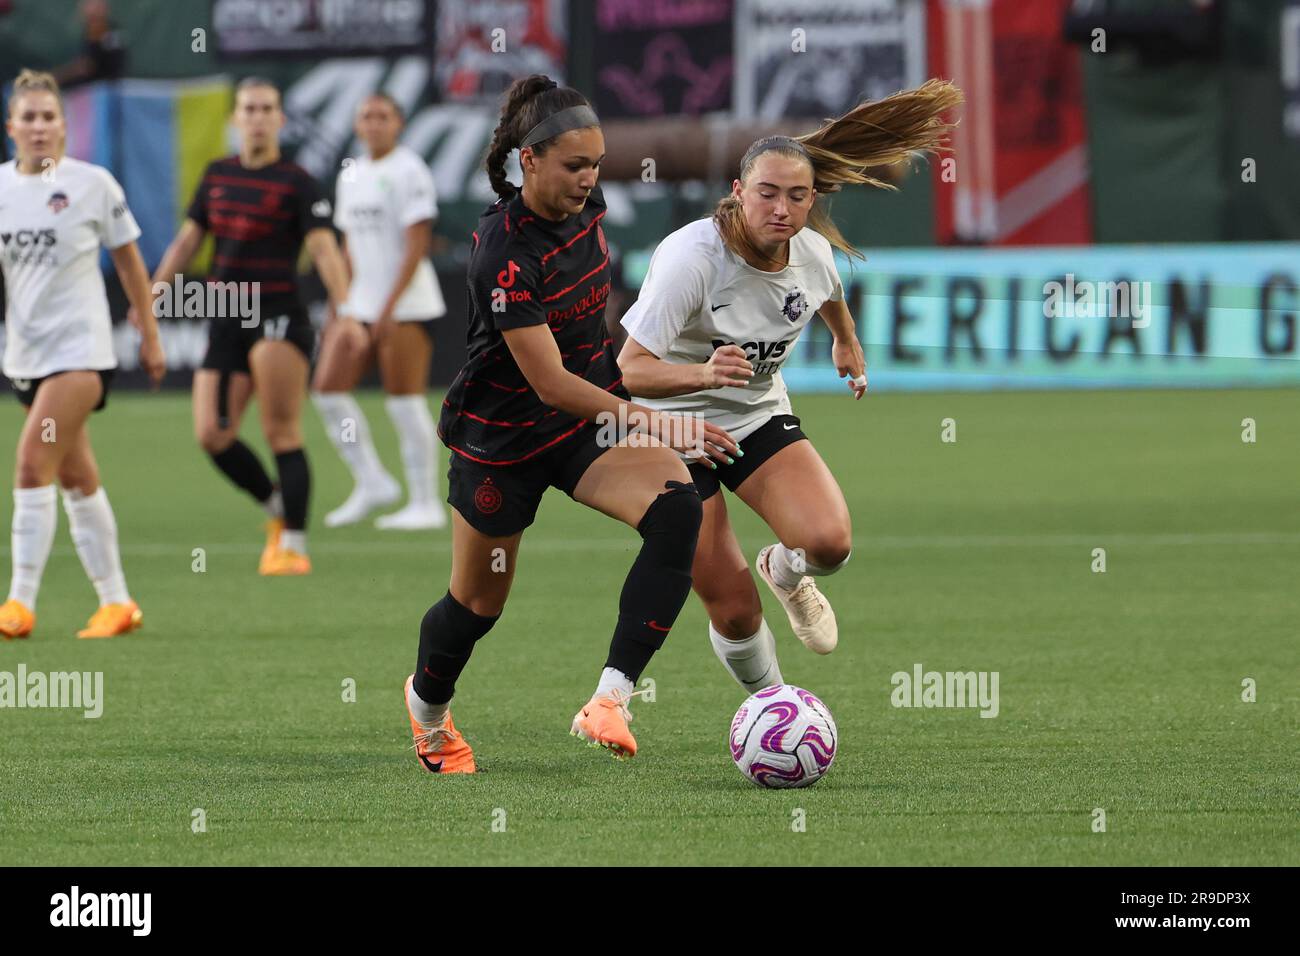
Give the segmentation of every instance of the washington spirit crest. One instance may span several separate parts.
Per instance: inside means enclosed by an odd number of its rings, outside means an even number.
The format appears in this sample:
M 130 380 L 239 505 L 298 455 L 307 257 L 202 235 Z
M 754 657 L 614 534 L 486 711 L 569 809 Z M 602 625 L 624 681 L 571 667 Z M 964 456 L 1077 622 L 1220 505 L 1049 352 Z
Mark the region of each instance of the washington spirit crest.
M 47 201 L 47 205 L 54 214 L 58 214 L 70 205 L 70 201 L 67 195 L 61 191 L 55 191 Z
M 786 294 L 781 313 L 792 323 L 797 322 L 807 308 L 807 299 L 802 290 L 796 288 Z

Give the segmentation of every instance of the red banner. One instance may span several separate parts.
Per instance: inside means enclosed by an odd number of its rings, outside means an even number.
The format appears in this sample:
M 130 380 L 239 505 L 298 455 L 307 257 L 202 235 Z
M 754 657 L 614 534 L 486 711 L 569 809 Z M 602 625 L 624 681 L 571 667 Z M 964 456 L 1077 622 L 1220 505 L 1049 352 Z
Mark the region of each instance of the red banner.
M 1063 19 L 1070 0 L 928 0 L 929 73 L 953 80 L 967 97 L 953 141 L 954 151 L 934 164 L 936 239 L 943 244 L 975 243 L 1001 245 L 1089 243 L 1092 239 L 1086 126 L 1079 50 L 1063 38 Z

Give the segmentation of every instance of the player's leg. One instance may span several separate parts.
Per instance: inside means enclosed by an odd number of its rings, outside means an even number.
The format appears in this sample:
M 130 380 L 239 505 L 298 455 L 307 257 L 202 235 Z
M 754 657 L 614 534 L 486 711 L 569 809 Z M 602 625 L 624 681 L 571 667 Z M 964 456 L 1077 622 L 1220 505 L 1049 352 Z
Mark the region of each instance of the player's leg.
M 301 347 L 287 340 L 262 339 L 255 343 L 248 354 L 254 389 L 257 395 L 263 433 L 276 461 L 284 512 L 284 529 L 280 536 L 278 552 L 260 571 L 265 574 L 305 574 L 311 570 L 306 554 L 306 528 L 310 490 L 310 470 L 305 452 L 301 424 L 301 411 L 308 384 L 309 362 Z
M 619 447 L 607 449 L 586 467 L 570 493 L 574 499 L 634 527 L 644 541 L 620 592 L 618 617 L 604 669 L 592 699 L 574 718 L 572 732 L 613 751 L 616 756 L 633 756 L 637 744 L 625 725 L 630 716 L 626 703 L 634 694 L 634 686 L 653 655 L 663 644 L 690 591 L 692 566 L 701 519 L 701 503 L 688 471 L 675 452 L 665 447 Z
M 73 446 L 89 414 L 101 399 L 104 385 L 99 374 L 93 371 L 73 371 L 46 378 L 36 389 L 18 441 L 14 481 L 14 510 L 11 528 L 12 577 L 8 599 L 0 609 L 0 635 L 5 638 L 26 637 L 35 625 L 34 610 L 43 572 L 50 553 L 57 524 L 57 496 L 55 481 L 64 458 Z
M 478 641 L 494 626 L 505 606 L 515 572 L 518 549 L 523 530 L 530 522 L 546 485 L 533 488 L 501 469 L 487 469 L 453 458 L 451 475 L 452 513 L 452 573 L 447 593 L 428 610 L 421 623 L 419 649 L 415 672 L 406 682 L 405 697 L 417 755 L 423 768 L 431 772 L 476 772 L 472 750 L 454 727 L 449 706 L 457 681 Z M 485 484 L 495 489 L 490 506 L 480 489 Z
M 786 610 L 797 637 L 811 649 L 824 655 L 834 649 L 838 639 L 837 624 L 829 602 L 817 586 L 816 578 L 832 575 L 846 565 L 851 552 L 852 532 L 848 507 L 840 487 L 811 442 L 802 439 L 779 449 L 736 487 L 736 494 L 760 516 L 778 536 L 778 542 L 761 550 L 755 567 Z
M 783 683 L 777 659 L 774 636 L 763 617 L 761 601 L 747 562 L 730 524 L 723 493 L 716 488 L 703 499 L 703 517 L 692 570 L 692 583 L 708 614 L 710 643 L 723 666 L 748 693 Z M 698 487 L 708 480 L 692 468 Z
M 106 638 L 125 634 L 142 624 L 142 613 L 129 594 L 121 561 L 115 516 L 105 490 L 100 482 L 99 469 L 92 449 L 88 423 L 83 425 L 60 466 L 58 477 L 73 543 L 85 571 L 97 593 L 100 605 L 86 627 L 77 634 L 82 638 Z
M 280 497 L 256 453 L 239 439 L 239 428 L 252 392 L 251 375 L 243 371 L 202 368 L 195 372 L 192 384 L 192 407 L 195 439 L 220 471 L 237 487 L 248 493 L 274 520 L 282 515 Z
M 436 481 L 438 462 L 436 431 L 425 394 L 433 352 L 430 323 L 409 321 L 398 323 L 378 349 L 379 366 L 386 395 L 385 407 L 398 435 L 408 492 L 408 503 L 397 512 L 377 518 L 376 526 L 382 529 L 401 530 L 439 529 L 446 526 L 446 513 L 437 496 Z
M 360 521 L 375 509 L 392 503 L 400 497 L 400 486 L 383 466 L 375 449 L 366 416 L 351 393 L 374 360 L 374 347 L 368 330 L 355 319 L 339 317 L 324 329 L 319 357 L 312 380 L 312 398 L 328 436 L 349 470 L 354 482 L 353 490 L 342 505 L 326 514 L 324 521 L 325 527 L 337 527 Z

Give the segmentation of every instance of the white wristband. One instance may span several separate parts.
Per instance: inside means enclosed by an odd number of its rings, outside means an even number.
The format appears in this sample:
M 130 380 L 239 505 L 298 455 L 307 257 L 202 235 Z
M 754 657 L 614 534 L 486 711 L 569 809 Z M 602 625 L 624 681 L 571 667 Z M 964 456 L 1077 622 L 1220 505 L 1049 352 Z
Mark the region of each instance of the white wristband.
M 868 384 L 867 377 L 865 374 L 853 378 L 851 383 L 853 386 L 865 388 Z

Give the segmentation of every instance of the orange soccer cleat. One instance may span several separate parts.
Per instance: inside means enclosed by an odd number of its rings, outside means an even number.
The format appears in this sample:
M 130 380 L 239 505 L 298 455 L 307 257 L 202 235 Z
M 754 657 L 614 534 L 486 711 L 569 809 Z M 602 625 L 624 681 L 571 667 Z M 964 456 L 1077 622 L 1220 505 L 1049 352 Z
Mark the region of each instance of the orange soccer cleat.
M 259 573 L 266 576 L 284 576 L 305 575 L 311 573 L 312 567 L 309 556 L 287 548 L 277 547 L 271 552 L 269 556 L 265 554 L 259 566 Z
M 35 620 L 34 613 L 21 602 L 11 598 L 6 601 L 0 608 L 0 637 L 6 640 L 16 638 L 26 638 L 34 628 Z
M 410 707 L 409 696 L 412 692 L 414 674 L 407 678 L 404 687 L 404 697 L 412 730 L 416 754 L 423 768 L 430 773 L 476 773 L 477 769 L 472 750 L 464 738 L 455 728 L 448 710 L 443 721 L 434 725 L 424 725 L 417 720 Z
M 134 600 L 126 603 L 114 603 L 101 606 L 90 619 L 86 628 L 78 632 L 77 636 L 84 639 L 109 638 L 126 634 L 142 625 L 142 612 Z
M 279 550 L 281 533 L 284 529 L 284 522 L 282 518 L 272 518 L 265 523 L 266 541 L 259 563 L 259 573 L 268 575 L 267 569 L 276 558 L 276 554 Z
M 594 745 L 608 748 L 616 758 L 629 758 L 636 755 L 637 744 L 627 725 L 633 717 L 627 705 L 630 698 L 644 692 L 639 691 L 629 695 L 615 688 L 606 694 L 594 696 L 574 717 L 570 733 L 583 739 Z

